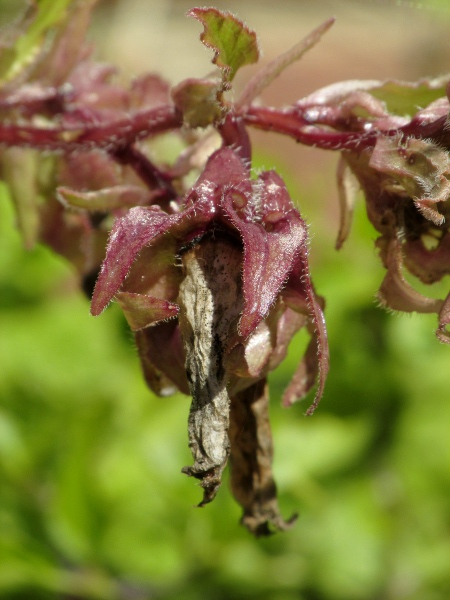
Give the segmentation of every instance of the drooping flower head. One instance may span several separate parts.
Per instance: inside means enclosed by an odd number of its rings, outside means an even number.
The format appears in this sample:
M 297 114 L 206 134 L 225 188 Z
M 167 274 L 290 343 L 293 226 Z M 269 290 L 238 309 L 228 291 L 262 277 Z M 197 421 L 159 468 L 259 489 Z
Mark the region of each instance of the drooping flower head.
M 210 157 L 201 176 L 184 198 L 180 211 L 169 214 L 156 207 L 135 207 L 117 222 L 112 230 L 105 261 L 97 283 L 92 303 L 92 314 L 99 314 L 115 295 L 131 326 L 136 332 L 146 379 L 157 393 L 166 393 L 175 387 L 194 396 L 190 419 L 190 441 L 196 464 L 185 471 L 200 479 L 205 490 L 203 504 L 213 498 L 220 483 L 220 476 L 231 451 L 228 433 L 230 402 L 233 416 L 233 398 L 260 389 L 268 372 L 277 366 L 285 356 L 290 339 L 299 328 L 307 325 L 312 333 L 311 345 L 285 395 L 285 404 L 301 399 L 314 383 L 316 374 L 321 372 L 317 401 L 321 396 L 328 365 L 328 358 L 322 309 L 312 287 L 307 264 L 307 227 L 293 205 L 282 179 L 273 171 L 265 172 L 253 181 L 241 158 L 230 147 L 223 147 Z M 253 529 L 279 520 L 264 513 Z M 256 446 L 251 459 L 258 461 Z M 175 263 L 180 256 L 182 268 Z M 262 510 L 253 506 L 253 512 Z
M 0 112 L 1 169 L 17 211 L 17 219 L 27 246 L 42 240 L 73 263 L 88 295 L 97 277 L 91 312 L 98 316 L 112 299 L 117 299 L 134 333 L 148 387 L 163 396 L 179 390 L 193 397 L 189 420 L 189 441 L 195 463 L 183 471 L 199 479 L 204 491 L 202 505 L 215 498 L 227 460 L 232 466 L 231 489 L 244 510 L 243 523 L 258 536 L 290 525 L 280 517 L 271 469 L 272 445 L 268 416 L 267 374 L 284 359 L 291 337 L 304 326 L 312 336 L 308 348 L 283 396 L 285 406 L 301 398 L 319 381 L 310 414 L 321 398 L 329 365 L 322 299 L 315 294 L 308 268 L 307 229 L 280 176 L 272 170 L 253 176 L 248 126 L 283 133 L 305 144 L 342 152 L 338 168 L 341 215 L 337 246 L 342 245 L 349 232 L 355 196 L 354 177 L 364 192 L 369 219 L 379 233 L 376 244 L 387 272 L 377 296 L 384 305 L 399 311 L 439 312 L 438 338 L 449 343 L 450 295 L 444 300 L 424 297 L 404 279 L 404 267 L 425 283 L 434 283 L 450 272 L 449 186 L 450 174 L 448 119 L 449 104 L 444 89 L 449 77 L 412 84 L 401 82 L 352 81 L 331 85 L 284 109 L 268 108 L 252 102 L 281 71 L 315 44 L 333 23 L 331 18 L 290 50 L 267 65 L 251 79 L 235 102 L 229 95 L 237 69 L 259 60 L 257 35 L 234 16 L 211 8 L 196 8 L 188 12 L 205 26 L 200 40 L 213 51 L 217 72 L 208 77 L 183 81 L 172 89 L 157 75 L 144 75 L 125 87 L 114 80 L 115 70 L 91 60 L 91 49 L 83 41 L 94 0 L 61 0 L 50 19 L 38 19 L 42 5 L 35 4 L 22 25 L 0 44 Z M 188 143 L 174 164 L 158 164 L 151 155 L 150 138 L 170 131 Z M 27 43 L 18 44 L 20 33 Z

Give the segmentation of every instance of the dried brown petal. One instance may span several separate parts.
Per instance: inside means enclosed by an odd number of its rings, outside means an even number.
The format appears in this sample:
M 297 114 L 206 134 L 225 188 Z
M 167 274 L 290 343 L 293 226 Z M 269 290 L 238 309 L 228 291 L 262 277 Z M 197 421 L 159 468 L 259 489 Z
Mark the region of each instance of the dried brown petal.
M 182 256 L 185 277 L 180 287 L 178 303 L 180 307 L 179 321 L 186 354 L 186 371 L 192 397 L 189 419 L 189 444 L 195 461 L 193 467 L 184 467 L 183 472 L 200 480 L 205 492 L 200 506 L 212 501 L 221 485 L 221 476 L 228 459 L 230 448 L 228 434 L 230 401 L 226 387 L 227 381 L 224 359 L 228 339 L 236 335 L 238 319 L 242 309 L 241 272 L 242 250 L 236 242 L 230 238 L 218 235 L 206 238 Z
M 268 411 L 269 405 L 268 385 L 264 379 L 232 397 L 229 434 L 231 445 L 231 486 L 233 494 L 244 510 L 241 523 L 256 536 L 268 535 L 272 533 L 271 527 L 276 530 L 286 530 L 296 521 L 296 514 L 285 522 L 280 515 L 276 492 L 276 487 L 272 474 L 273 445 Z

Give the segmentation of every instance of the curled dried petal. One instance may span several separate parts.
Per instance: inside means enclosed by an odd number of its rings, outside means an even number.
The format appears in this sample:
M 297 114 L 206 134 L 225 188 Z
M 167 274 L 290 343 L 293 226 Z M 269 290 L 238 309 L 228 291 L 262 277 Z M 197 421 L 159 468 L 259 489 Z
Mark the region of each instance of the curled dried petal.
M 230 401 L 226 387 L 228 378 L 224 363 L 228 339 L 235 336 L 238 318 L 241 311 L 241 250 L 232 239 L 217 236 L 204 240 L 182 256 L 185 277 L 180 287 L 179 303 L 180 307 L 179 321 L 186 354 L 186 371 L 192 397 L 189 419 L 189 443 L 194 459 L 194 465 L 183 469 L 184 473 L 200 479 L 204 494 L 201 506 L 213 500 L 221 483 L 221 477 L 229 456 L 230 446 L 228 435 Z
M 429 313 L 438 312 L 442 304 L 442 301 L 424 296 L 415 290 L 405 279 L 402 272 L 402 250 L 400 241 L 394 237 L 389 243 L 385 255 L 386 268 L 388 269 L 377 296 L 382 305 L 392 309 L 407 312 L 416 311 L 422 313 Z
M 272 473 L 273 445 L 269 417 L 269 399 L 267 383 L 264 378 L 245 390 L 234 395 L 231 400 L 230 426 L 229 433 L 231 444 L 231 488 L 234 496 L 244 510 L 241 522 L 252 533 L 257 537 L 271 534 L 275 530 L 286 530 L 294 524 L 296 515 L 285 521 L 281 516 L 278 504 L 276 487 Z

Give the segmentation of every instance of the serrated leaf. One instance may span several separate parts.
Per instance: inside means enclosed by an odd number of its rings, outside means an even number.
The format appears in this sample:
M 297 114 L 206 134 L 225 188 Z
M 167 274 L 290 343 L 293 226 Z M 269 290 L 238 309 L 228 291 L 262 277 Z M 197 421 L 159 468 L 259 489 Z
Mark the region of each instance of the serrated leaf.
M 224 79 L 229 82 L 233 79 L 238 69 L 245 65 L 257 62 L 259 58 L 259 51 L 256 33 L 248 28 L 242 21 L 230 13 L 220 11 L 215 8 L 194 8 L 186 14 L 199 20 L 204 25 L 204 31 L 200 37 L 203 44 L 214 51 L 213 62 L 223 71 Z

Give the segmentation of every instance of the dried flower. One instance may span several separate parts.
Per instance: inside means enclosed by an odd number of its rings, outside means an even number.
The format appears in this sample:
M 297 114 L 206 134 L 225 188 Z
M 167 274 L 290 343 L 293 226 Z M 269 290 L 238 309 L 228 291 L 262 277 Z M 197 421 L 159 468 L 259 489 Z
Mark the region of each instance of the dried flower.
M 320 382 L 315 404 L 319 401 L 328 367 L 328 356 L 322 310 L 311 283 L 307 265 L 307 228 L 292 203 L 282 180 L 275 172 L 265 172 L 252 181 L 247 167 L 232 148 L 224 147 L 210 157 L 201 176 L 185 197 L 178 211 L 169 214 L 156 207 L 135 207 L 116 222 L 112 231 L 106 257 L 93 295 L 92 314 L 99 314 L 115 295 L 137 337 L 146 379 L 156 393 L 171 393 L 175 387 L 193 396 L 189 420 L 189 439 L 195 463 L 183 471 L 201 480 L 204 491 L 202 505 L 213 499 L 221 481 L 221 474 L 231 453 L 232 460 L 232 487 L 237 499 L 244 498 L 245 524 L 256 533 L 267 531 L 270 523 L 279 528 L 285 527 L 278 512 L 271 472 L 271 444 L 267 410 L 266 376 L 285 356 L 290 339 L 299 328 L 308 326 L 312 334 L 312 343 L 285 395 L 286 405 L 303 397 L 313 384 L 319 370 Z M 246 437 L 248 414 L 257 400 L 259 404 L 254 431 Z M 229 435 L 230 407 L 234 433 Z M 270 480 L 271 494 L 261 492 Z M 181 258 L 182 268 L 176 265 L 176 256 Z

